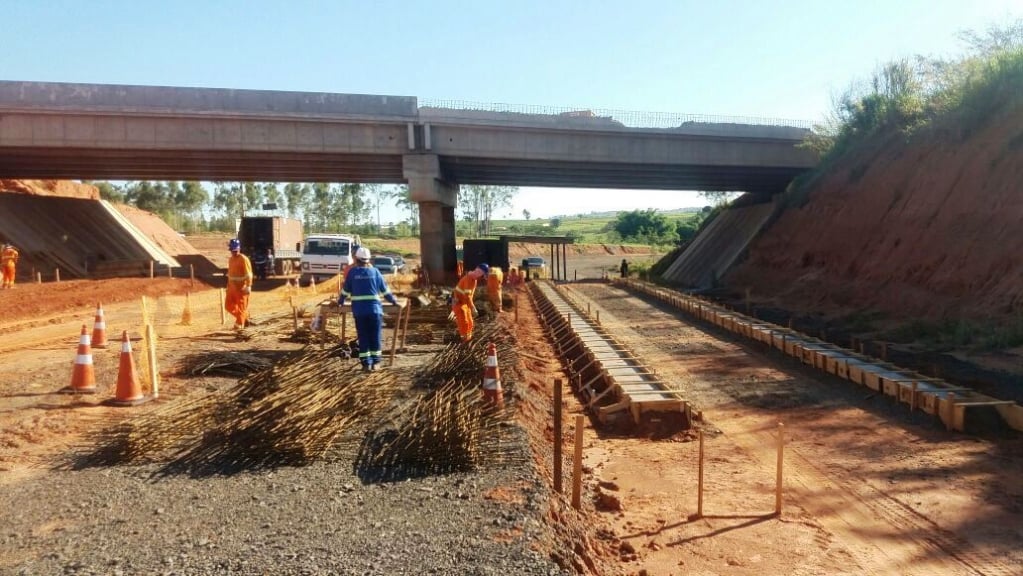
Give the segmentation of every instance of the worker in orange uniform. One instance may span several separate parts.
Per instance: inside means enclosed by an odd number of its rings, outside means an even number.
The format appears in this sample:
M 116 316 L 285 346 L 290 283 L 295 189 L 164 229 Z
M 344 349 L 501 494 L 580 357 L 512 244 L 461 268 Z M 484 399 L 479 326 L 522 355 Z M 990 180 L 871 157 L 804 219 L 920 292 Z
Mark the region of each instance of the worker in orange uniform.
M 0 270 L 2 270 L 2 289 L 14 288 L 16 272 L 16 265 L 20 256 L 18 251 L 11 243 L 5 243 L 0 254 Z
M 472 339 L 474 328 L 474 317 L 478 312 L 473 300 L 477 281 L 481 278 L 486 279 L 490 267 L 484 263 L 465 274 L 458 282 L 452 296 L 452 311 L 448 318 L 453 318 L 456 322 L 459 334 L 463 343 L 467 343 Z
M 248 316 L 249 297 L 253 280 L 253 270 L 249 258 L 240 252 L 240 241 L 232 238 L 229 242 L 229 249 L 231 253 L 228 263 L 227 276 L 228 280 L 225 301 L 225 310 L 235 317 L 234 329 L 241 329 L 247 324 Z
M 502 287 L 504 280 L 504 276 L 501 267 L 491 267 L 488 272 L 486 286 L 487 296 L 495 315 L 502 313 Z

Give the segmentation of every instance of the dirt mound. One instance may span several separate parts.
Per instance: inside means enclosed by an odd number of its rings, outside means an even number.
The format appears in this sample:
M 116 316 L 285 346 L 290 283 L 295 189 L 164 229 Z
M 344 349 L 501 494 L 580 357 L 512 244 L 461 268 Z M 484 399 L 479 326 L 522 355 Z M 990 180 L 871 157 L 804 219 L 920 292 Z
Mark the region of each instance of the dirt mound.
M 724 278 L 727 286 L 739 290 L 751 285 L 760 295 L 773 294 L 777 305 L 796 311 L 838 312 L 865 309 L 882 310 L 893 318 L 954 319 L 987 320 L 1010 317 L 1023 308 L 1023 237 L 1018 232 L 1018 216 L 1023 208 L 1018 188 L 1023 164 L 1023 108 L 1006 112 L 982 127 L 929 129 L 909 138 L 894 136 L 844 158 L 812 187 L 804 206 L 786 211 L 774 225 L 752 244 L 747 261 Z
M 117 210 L 164 251 L 173 256 L 199 254 L 197 250 L 183 237 L 174 230 L 159 217 L 155 214 L 126 204 L 114 204 Z
M 0 192 L 46 196 L 55 196 L 96 200 L 100 199 L 98 188 L 92 185 L 84 184 L 66 180 L 8 180 L 0 179 Z

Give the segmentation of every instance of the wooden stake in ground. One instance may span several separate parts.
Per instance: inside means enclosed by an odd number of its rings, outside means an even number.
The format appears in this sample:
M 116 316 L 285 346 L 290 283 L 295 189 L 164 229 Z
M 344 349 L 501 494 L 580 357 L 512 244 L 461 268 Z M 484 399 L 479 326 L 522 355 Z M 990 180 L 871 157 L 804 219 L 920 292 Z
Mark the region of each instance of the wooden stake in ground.
M 158 369 L 156 357 L 157 348 L 155 331 L 151 324 L 147 324 L 145 331 L 147 343 L 148 357 L 148 369 L 151 383 L 152 397 L 156 399 L 159 395 Z
M 776 492 L 775 515 L 781 515 L 782 511 L 782 497 L 783 475 L 784 436 L 784 429 L 782 423 L 778 423 L 777 465 L 776 480 Z
M 394 319 L 394 327 L 392 333 L 392 347 L 390 357 L 389 366 L 393 366 L 395 359 L 397 347 L 398 334 L 400 328 L 402 312 L 403 310 L 399 308 Z
M 406 347 L 406 341 L 408 326 L 410 318 L 411 312 L 412 307 L 410 302 L 407 302 L 401 336 L 401 344 L 400 346 L 404 351 Z
M 185 297 L 181 320 L 181 324 L 185 326 L 190 326 L 192 323 L 192 313 L 190 305 L 190 293 L 186 292 Z
M 696 518 L 703 518 L 703 504 L 704 482 L 704 437 L 703 432 L 701 429 L 698 433 L 699 448 L 698 463 L 698 501 Z
M 190 288 L 194 288 L 194 278 L 195 280 L 194 266 L 193 264 L 189 264 L 189 266 Z
M 584 415 L 578 414 L 575 420 L 575 438 L 573 470 L 572 507 L 577 510 L 581 509 L 581 486 L 582 464 L 582 451 L 583 435 Z
M 562 457 L 562 383 L 561 379 L 555 379 L 553 392 L 554 396 L 554 427 L 553 431 L 554 439 L 554 443 L 553 447 L 554 453 L 553 459 L 554 487 L 555 492 L 561 494 L 563 489 Z
M 57 268 L 55 270 L 55 282 L 60 282 L 60 270 L 61 269 Z
M 220 311 L 220 318 L 222 327 L 226 323 L 226 319 L 225 314 L 226 314 L 225 305 L 225 297 L 226 299 L 225 289 L 219 289 Z
M 153 260 L 149 260 L 149 277 L 150 279 L 154 278 L 154 270 L 155 264 Z

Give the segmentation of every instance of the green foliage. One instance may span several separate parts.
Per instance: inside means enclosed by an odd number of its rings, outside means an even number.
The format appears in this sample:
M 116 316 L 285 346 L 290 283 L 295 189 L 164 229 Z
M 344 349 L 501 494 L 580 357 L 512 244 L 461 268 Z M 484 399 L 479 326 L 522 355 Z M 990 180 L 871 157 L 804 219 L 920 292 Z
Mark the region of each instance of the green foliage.
M 677 228 L 669 222 L 667 218 L 653 209 L 648 209 L 644 211 L 638 210 L 627 212 L 619 213 L 614 225 L 614 229 L 623 239 L 648 244 L 675 244 L 678 238 Z
M 916 319 L 888 332 L 885 337 L 894 341 L 906 343 L 919 343 L 938 350 L 965 349 L 976 351 L 986 351 L 1009 348 L 1023 345 L 1023 316 L 1016 316 L 1006 321 L 978 321 L 963 319 L 947 319 L 936 321 Z
M 518 191 L 518 187 L 500 186 L 465 185 L 461 187 L 458 196 L 458 207 L 462 212 L 462 219 L 472 224 L 470 238 L 476 238 L 492 234 L 492 216 L 499 208 L 511 206 L 513 198 Z M 524 215 L 528 216 L 528 212 L 524 211 Z
M 881 66 L 866 83 L 852 86 L 834 102 L 831 117 L 813 129 L 802 145 L 821 154 L 825 165 L 833 158 L 841 155 L 879 133 L 910 132 L 943 120 L 955 119 L 969 127 L 979 126 L 1006 103 L 1019 98 L 1023 87 L 1023 19 L 999 27 L 993 26 L 983 32 L 965 32 L 961 36 L 970 46 L 971 52 L 957 60 L 942 60 L 919 56 L 914 59 L 900 59 Z

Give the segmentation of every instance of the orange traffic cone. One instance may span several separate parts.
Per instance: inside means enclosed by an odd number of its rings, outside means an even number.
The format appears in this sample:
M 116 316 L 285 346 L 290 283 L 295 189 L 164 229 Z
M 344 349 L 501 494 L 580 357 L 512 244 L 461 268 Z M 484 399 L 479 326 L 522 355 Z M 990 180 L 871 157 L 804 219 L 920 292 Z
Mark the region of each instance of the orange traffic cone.
M 495 344 L 490 342 L 487 347 L 487 354 L 486 365 L 482 384 L 484 401 L 494 404 L 498 408 L 503 408 L 503 393 L 501 384 Z
M 86 325 L 83 324 L 76 356 L 74 363 L 71 382 L 68 387 L 61 389 L 61 393 L 84 394 L 96 393 L 96 387 L 93 360 L 90 345 L 90 338 Z
M 106 327 L 102 305 L 98 302 L 95 318 L 91 341 L 91 346 L 95 348 L 106 348 L 108 344 L 106 333 Z
M 143 395 L 137 375 L 133 358 L 131 344 L 126 331 L 122 331 L 122 338 L 121 351 L 115 398 L 106 402 L 111 405 L 122 406 L 130 406 L 140 404 L 151 399 Z

